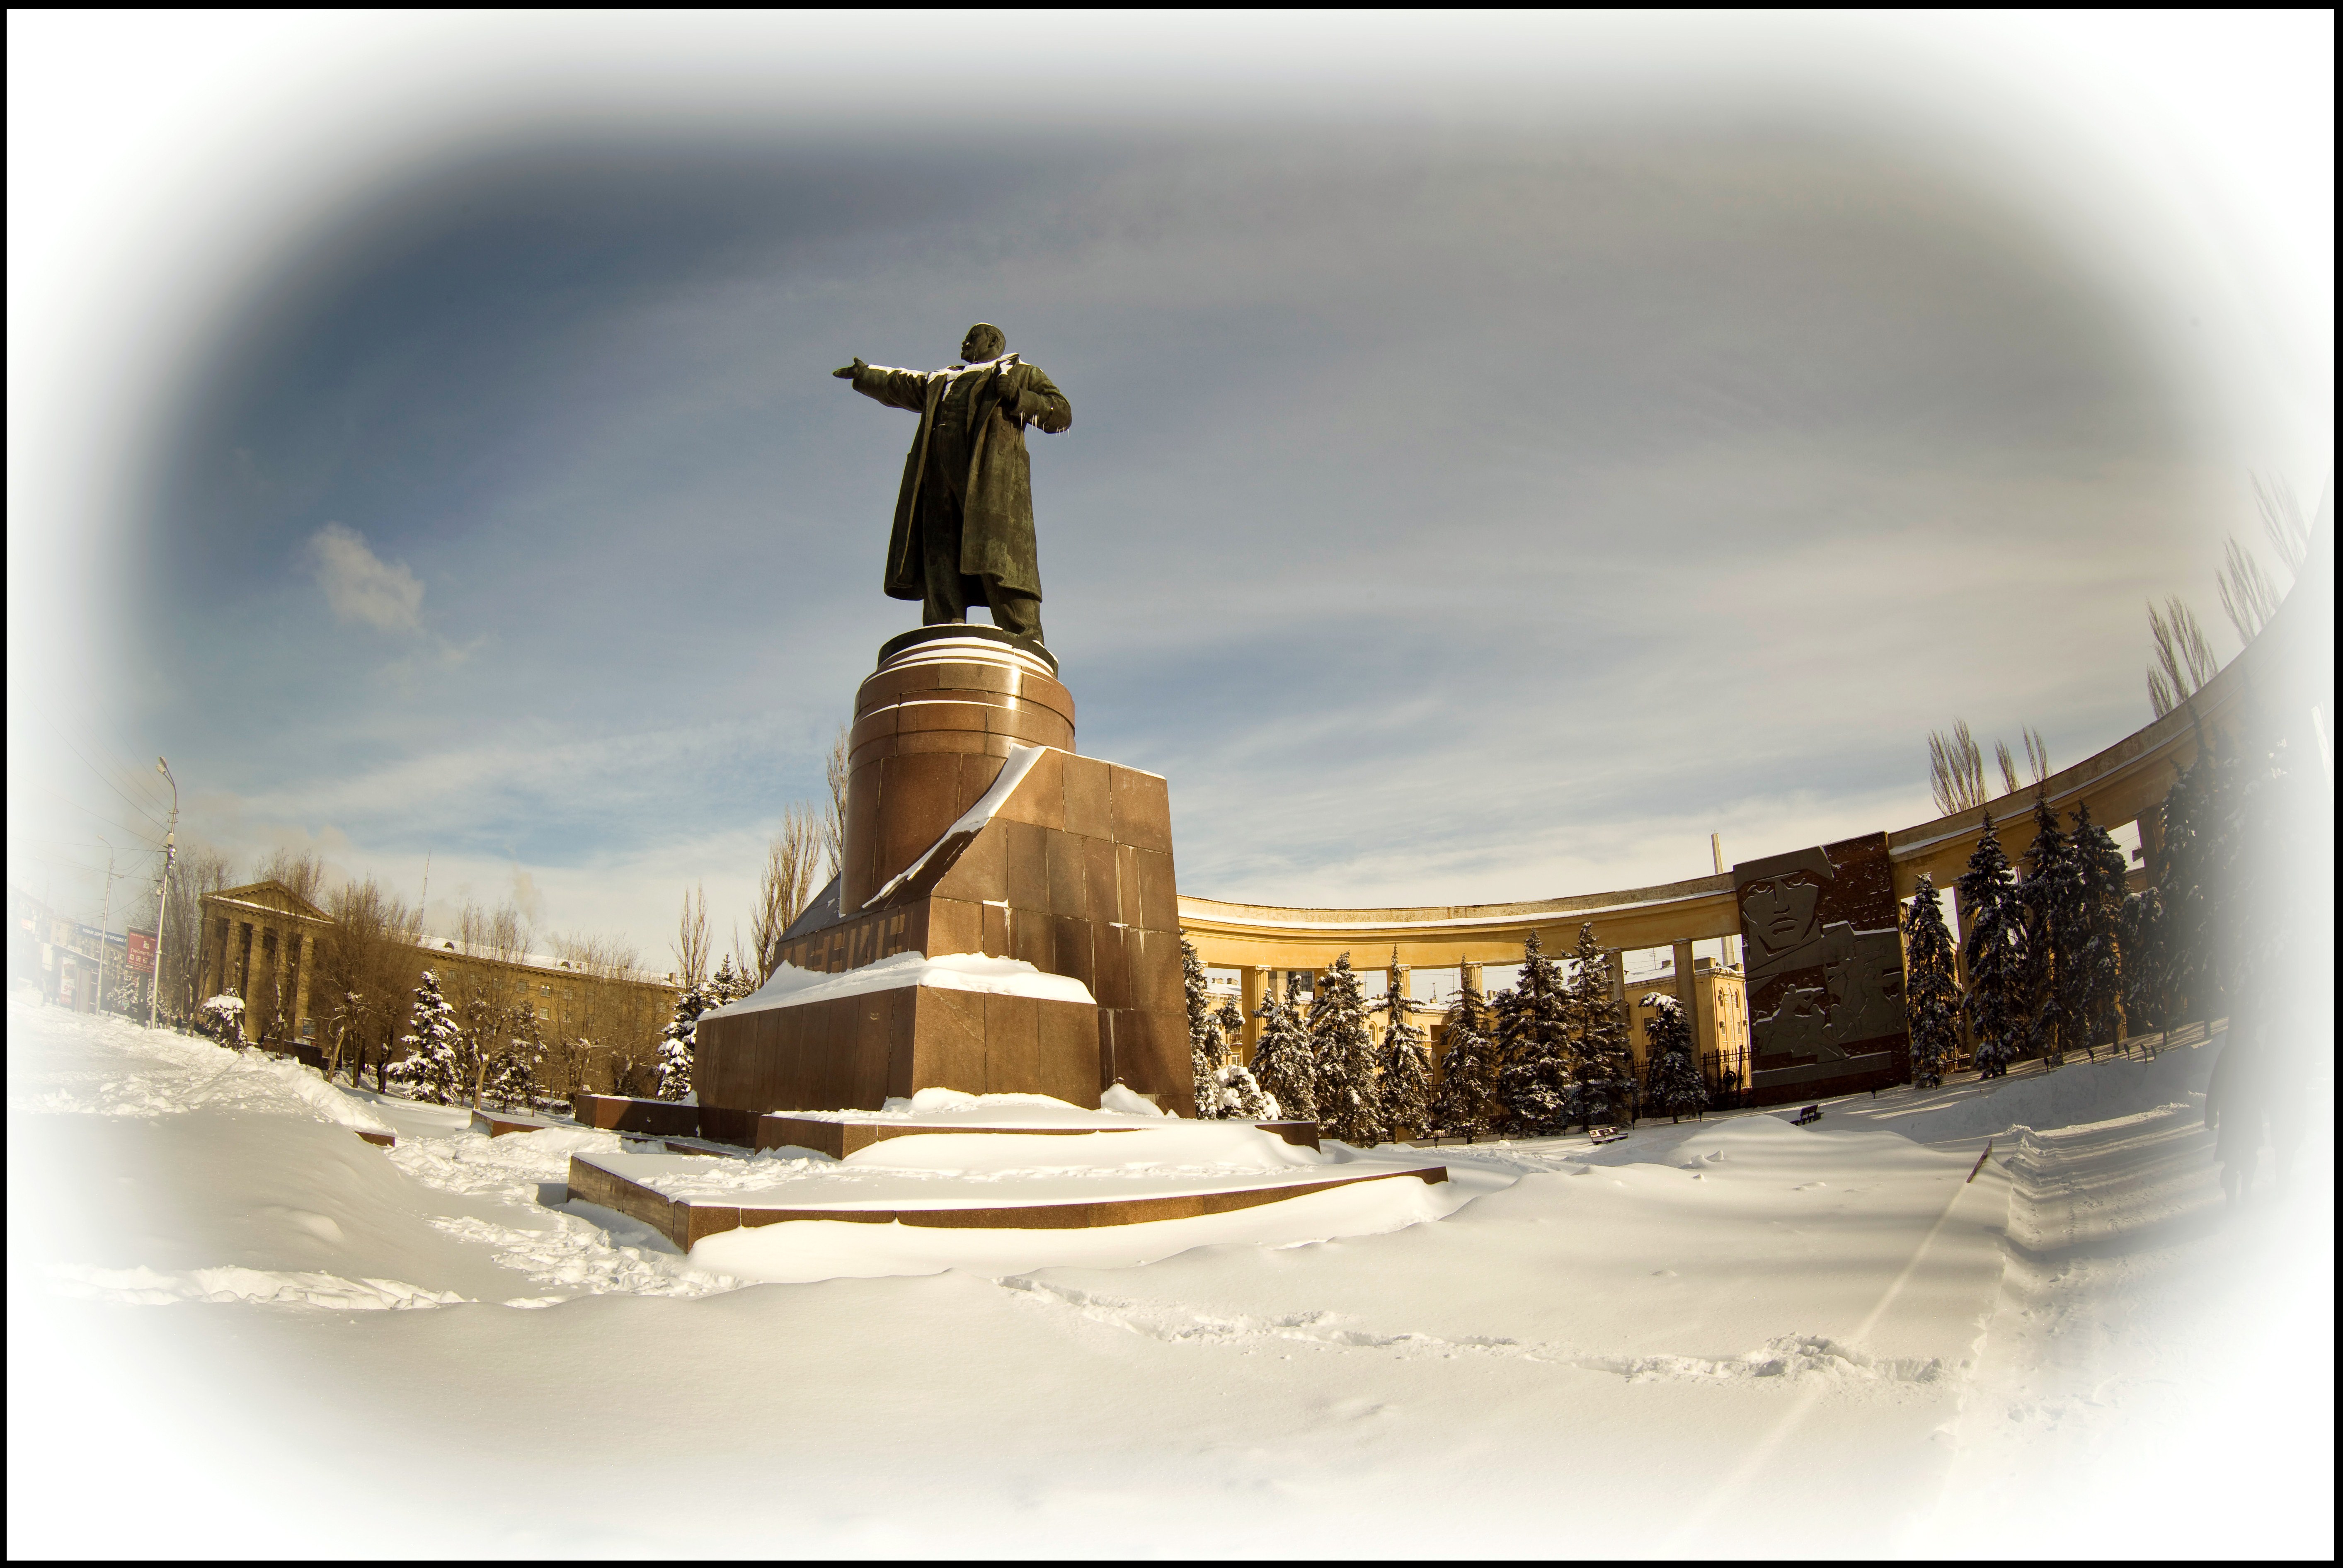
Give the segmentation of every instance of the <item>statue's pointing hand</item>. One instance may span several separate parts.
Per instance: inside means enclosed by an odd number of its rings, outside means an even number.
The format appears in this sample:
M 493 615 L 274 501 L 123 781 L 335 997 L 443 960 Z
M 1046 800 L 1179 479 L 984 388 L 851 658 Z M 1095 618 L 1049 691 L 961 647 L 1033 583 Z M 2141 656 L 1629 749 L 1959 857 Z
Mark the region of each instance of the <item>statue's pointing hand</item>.
M 838 369 L 832 372 L 834 377 L 850 379 L 868 367 L 866 364 L 860 357 L 855 357 L 850 365 Z

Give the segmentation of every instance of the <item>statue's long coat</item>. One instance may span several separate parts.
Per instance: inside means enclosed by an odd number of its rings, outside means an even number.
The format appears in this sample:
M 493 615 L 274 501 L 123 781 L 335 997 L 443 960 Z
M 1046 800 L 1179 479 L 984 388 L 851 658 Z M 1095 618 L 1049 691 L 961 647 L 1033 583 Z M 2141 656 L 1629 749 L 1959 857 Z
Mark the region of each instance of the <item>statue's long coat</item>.
M 1029 422 L 1051 434 L 1071 427 L 1071 404 L 1043 372 L 1010 356 L 988 364 L 930 372 L 865 366 L 851 378 L 855 389 L 885 404 L 919 414 L 920 425 L 907 458 L 894 517 L 883 587 L 890 597 L 918 601 L 925 593 L 921 527 L 922 477 L 930 459 L 931 437 L 944 392 L 956 377 L 982 376 L 971 413 L 973 426 L 960 534 L 960 572 L 984 578 L 989 587 L 1041 598 L 1024 425 Z

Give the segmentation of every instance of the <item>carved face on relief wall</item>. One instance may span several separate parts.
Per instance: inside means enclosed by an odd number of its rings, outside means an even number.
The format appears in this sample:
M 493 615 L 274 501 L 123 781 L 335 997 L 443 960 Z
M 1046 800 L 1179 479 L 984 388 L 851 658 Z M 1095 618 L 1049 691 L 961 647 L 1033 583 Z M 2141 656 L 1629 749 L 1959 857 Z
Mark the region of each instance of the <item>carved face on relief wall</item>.
M 1754 967 L 1765 970 L 1780 968 L 1795 950 L 1818 940 L 1816 915 L 1823 887 L 1821 879 L 1807 871 L 1793 871 L 1748 884 L 1745 892 L 1743 908 L 1745 929 L 1757 950 L 1753 954 Z

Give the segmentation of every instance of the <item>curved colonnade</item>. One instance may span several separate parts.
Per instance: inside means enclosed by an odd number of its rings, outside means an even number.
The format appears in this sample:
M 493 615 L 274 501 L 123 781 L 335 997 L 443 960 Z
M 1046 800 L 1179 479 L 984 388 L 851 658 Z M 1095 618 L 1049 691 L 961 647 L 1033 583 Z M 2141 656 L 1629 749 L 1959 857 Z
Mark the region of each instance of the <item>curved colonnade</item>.
M 1732 871 L 1657 886 L 1516 903 L 1400 908 L 1298 908 L 1235 903 L 1181 895 L 1179 924 L 1210 968 L 1322 970 L 1344 951 L 1365 954 L 1372 968 L 1394 948 L 1403 967 L 1517 962 L 1533 930 L 1549 953 L 1565 951 L 1586 923 L 1607 950 L 1651 949 L 1742 935 Z M 2267 709 L 2288 735 L 2295 755 L 2317 757 L 2328 741 L 2312 709 L 2332 713 L 2331 528 L 2323 528 L 2294 592 L 2263 631 L 2182 707 L 2045 781 L 2039 789 L 2065 819 L 2087 803 L 2095 820 L 2109 829 L 2138 821 L 2151 867 L 2158 849 L 2157 812 L 2178 770 L 2194 759 L 2202 732 L 2228 732 L 2252 707 Z M 1924 872 L 1943 889 L 1963 871 L 1981 832 L 1981 811 L 1974 809 L 1887 834 L 1896 898 L 1909 898 Z M 2031 814 L 2037 790 L 2031 786 L 1986 803 L 2013 861 L 2032 843 Z

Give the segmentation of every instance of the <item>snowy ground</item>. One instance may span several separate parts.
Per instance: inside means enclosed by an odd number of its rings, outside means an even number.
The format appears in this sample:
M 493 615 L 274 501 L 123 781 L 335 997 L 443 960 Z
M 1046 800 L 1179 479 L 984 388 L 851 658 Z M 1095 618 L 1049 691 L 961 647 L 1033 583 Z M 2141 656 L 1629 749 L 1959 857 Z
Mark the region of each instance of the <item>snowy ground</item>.
M 1425 1151 L 1457 1172 L 1452 1191 L 1387 1181 L 1228 1215 L 1105 1231 L 973 1233 L 820 1224 L 712 1237 L 689 1257 L 605 1210 L 553 1206 L 571 1150 L 620 1151 L 616 1136 L 563 1129 L 488 1141 L 456 1112 L 335 1091 L 298 1067 L 11 1000 L 9 1015 L 10 1551 L 21 1553 L 449 1552 L 1278 1554 L 2330 1553 L 2332 1543 L 2331 1117 L 2291 1192 L 2225 1214 L 2199 1117 L 2209 1050 L 1835 1102 L 1814 1129 L 1766 1113 L 1639 1129 L 1619 1145 L 1565 1139 Z M 400 1135 L 387 1152 L 352 1132 L 379 1124 Z

